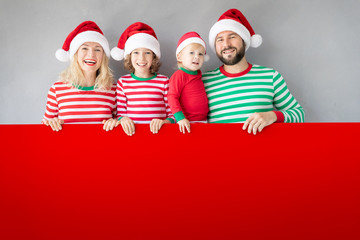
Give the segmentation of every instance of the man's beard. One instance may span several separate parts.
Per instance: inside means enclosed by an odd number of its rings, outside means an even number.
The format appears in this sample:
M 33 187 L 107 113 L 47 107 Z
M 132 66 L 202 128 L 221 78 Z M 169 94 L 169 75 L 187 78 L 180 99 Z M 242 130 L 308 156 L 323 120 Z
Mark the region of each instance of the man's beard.
M 245 55 L 245 49 L 244 44 L 243 44 L 239 52 L 238 50 L 236 54 L 233 58 L 229 59 L 225 59 L 223 56 L 216 53 L 217 56 L 220 60 L 222 62 L 226 65 L 234 65 L 238 63 L 242 60 Z M 237 48 L 231 47 L 223 50 L 221 51 L 224 51 L 232 49 L 236 49 Z

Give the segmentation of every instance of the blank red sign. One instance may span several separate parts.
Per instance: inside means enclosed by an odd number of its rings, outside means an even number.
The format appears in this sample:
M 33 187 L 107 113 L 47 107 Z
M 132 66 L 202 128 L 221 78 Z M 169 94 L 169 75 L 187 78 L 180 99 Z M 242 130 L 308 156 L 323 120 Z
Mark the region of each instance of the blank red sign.
M 255 136 L 242 131 L 242 124 L 192 124 L 192 134 L 180 134 L 177 124 L 165 125 L 157 135 L 151 133 L 148 125 L 137 125 L 135 135 L 131 137 L 125 135 L 120 126 L 112 132 L 105 132 L 100 125 L 65 125 L 61 132 L 54 132 L 48 127 L 41 125 L 0 125 L 1 137 L 0 184 L 0 239 L 229 239 L 360 239 L 360 164 L 359 149 L 360 123 L 306 123 L 302 124 L 274 124 Z

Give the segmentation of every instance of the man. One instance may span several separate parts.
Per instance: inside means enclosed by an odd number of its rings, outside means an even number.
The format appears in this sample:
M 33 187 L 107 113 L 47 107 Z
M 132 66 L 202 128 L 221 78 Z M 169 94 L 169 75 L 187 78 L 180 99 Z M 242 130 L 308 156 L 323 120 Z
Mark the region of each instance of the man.
M 210 30 L 209 37 L 210 47 L 224 64 L 224 65 L 212 71 L 205 73 L 202 78 L 209 101 L 209 112 L 208 119 L 210 123 L 244 123 L 243 129 L 254 134 L 263 130 L 263 128 L 275 122 L 304 122 L 304 113 L 303 109 L 291 94 L 288 89 L 285 82 L 280 74 L 273 69 L 257 65 L 253 65 L 247 62 L 245 54 L 249 47 L 257 47 L 261 45 L 262 41 L 261 36 L 256 34 L 242 13 L 236 9 L 230 9 L 223 14 Z

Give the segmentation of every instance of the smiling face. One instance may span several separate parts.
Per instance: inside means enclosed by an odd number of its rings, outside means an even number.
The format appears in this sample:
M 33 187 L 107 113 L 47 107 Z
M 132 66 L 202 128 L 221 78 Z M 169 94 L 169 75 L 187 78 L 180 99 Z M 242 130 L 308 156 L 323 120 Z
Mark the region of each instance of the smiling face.
M 77 60 L 79 65 L 84 73 L 96 73 L 96 71 L 100 68 L 102 61 L 104 53 L 103 49 L 100 44 L 93 42 L 87 42 L 80 46 L 80 47 L 77 52 Z
M 199 70 L 202 66 L 204 62 L 205 50 L 205 49 L 201 44 L 193 43 L 188 45 L 180 51 L 178 55 L 177 54 L 177 59 L 181 67 L 185 68 L 186 70 L 195 71 Z
M 150 50 L 146 48 L 137 48 L 139 49 L 134 49 L 131 53 L 131 63 L 135 70 L 134 74 L 137 76 L 142 77 L 148 77 L 151 75 L 150 70 L 150 68 L 152 65 L 154 57 L 154 53 Z
M 225 31 L 220 33 L 216 36 L 215 43 L 216 54 L 221 61 L 226 65 L 234 65 L 238 63 L 244 58 L 245 54 L 245 45 L 243 40 L 239 35 L 234 32 L 230 31 Z

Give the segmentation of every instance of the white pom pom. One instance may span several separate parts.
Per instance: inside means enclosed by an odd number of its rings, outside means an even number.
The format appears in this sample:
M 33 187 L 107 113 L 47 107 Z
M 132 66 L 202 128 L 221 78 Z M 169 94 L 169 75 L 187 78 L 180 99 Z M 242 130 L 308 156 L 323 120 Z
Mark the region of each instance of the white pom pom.
M 111 53 L 111 55 L 114 60 L 120 61 L 124 59 L 124 50 L 121 49 L 117 47 L 113 47 L 115 48 L 112 48 Z
M 262 43 L 262 39 L 261 35 L 255 34 L 254 34 L 251 38 L 250 46 L 254 48 L 255 48 L 259 47 Z
M 209 61 L 210 57 L 210 56 L 206 54 L 204 57 L 204 61 L 206 62 Z
M 68 62 L 70 59 L 69 54 L 70 53 L 62 49 L 58 49 L 55 54 L 56 57 L 59 61 L 64 62 Z

